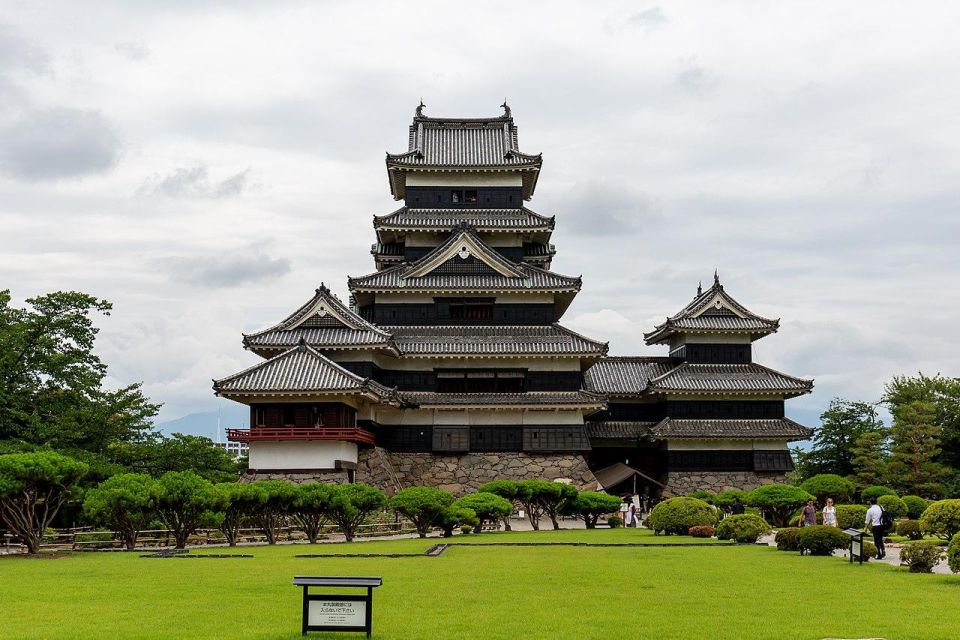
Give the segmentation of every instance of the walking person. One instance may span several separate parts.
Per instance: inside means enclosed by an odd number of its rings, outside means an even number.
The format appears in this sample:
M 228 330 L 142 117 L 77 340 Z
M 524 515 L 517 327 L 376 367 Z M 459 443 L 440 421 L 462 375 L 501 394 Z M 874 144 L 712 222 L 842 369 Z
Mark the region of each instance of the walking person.
M 621 518 L 623 522 L 624 527 L 629 527 L 631 523 L 630 509 L 625 498 L 620 507 L 620 512 Z
M 877 549 L 877 559 L 882 559 L 886 556 L 883 538 L 886 533 L 886 529 L 883 525 L 884 510 L 878 505 L 875 496 L 869 499 L 870 506 L 866 513 L 865 522 L 865 528 L 873 533 L 874 543 Z
M 823 510 L 823 524 L 827 526 L 837 527 L 838 525 L 836 514 L 836 510 L 832 498 L 827 498 L 826 505 Z
M 816 525 L 816 508 L 813 500 L 808 500 L 807 505 L 803 508 L 801 526 L 804 527 Z
M 632 523 L 633 528 L 639 528 L 639 514 L 635 503 L 631 503 L 630 508 L 630 512 Z

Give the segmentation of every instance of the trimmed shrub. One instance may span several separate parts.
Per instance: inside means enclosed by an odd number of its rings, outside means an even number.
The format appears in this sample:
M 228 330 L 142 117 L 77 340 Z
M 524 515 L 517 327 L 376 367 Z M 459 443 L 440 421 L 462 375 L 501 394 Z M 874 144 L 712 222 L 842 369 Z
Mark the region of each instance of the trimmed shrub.
M 512 512 L 513 506 L 510 501 L 492 493 L 479 492 L 463 496 L 454 502 L 452 506 L 473 510 L 481 526 L 484 521 L 495 523 Z M 481 533 L 481 527 L 477 526 L 477 533 Z
M 730 516 L 722 520 L 716 530 L 717 538 L 723 540 L 734 540 L 740 543 L 755 543 L 759 537 L 771 531 L 768 523 L 758 516 L 746 514 Z
M 878 550 L 874 543 L 868 540 L 864 540 L 862 544 L 861 554 L 863 561 L 869 561 L 870 558 L 876 558 Z
M 935 565 L 943 559 L 944 555 L 943 549 L 935 541 L 919 541 L 906 544 L 901 549 L 901 566 L 908 566 L 910 572 L 919 573 L 931 573 Z
M 781 551 L 799 551 L 799 534 L 802 529 L 795 527 L 781 528 L 776 534 L 775 539 L 777 549 Z
M 144 529 L 152 516 L 155 498 L 154 480 L 146 474 L 129 473 L 112 476 L 87 492 L 83 505 L 84 513 L 94 521 L 112 528 L 123 542 L 126 549 L 130 550 L 134 549 L 140 531 Z
M 778 484 L 769 484 L 756 488 L 748 494 L 748 504 L 763 510 L 774 526 L 786 526 L 791 515 L 795 510 L 804 506 L 807 501 L 814 497 L 797 486 Z
M 329 517 L 336 523 L 348 543 L 353 541 L 357 527 L 372 513 L 379 510 L 385 506 L 387 500 L 383 492 L 374 487 L 358 483 L 349 483 L 334 486 L 331 491 Z
M 711 505 L 714 498 L 715 498 L 715 494 L 708 490 L 702 489 L 691 492 L 687 497 L 695 498 L 706 502 Z
M 960 533 L 953 536 L 948 547 L 947 554 L 948 563 L 950 570 L 954 573 L 960 573 Z
M 886 495 L 878 498 L 878 503 L 885 511 L 889 513 L 892 518 L 901 518 L 907 515 L 907 506 L 903 500 L 896 496 Z
M 879 499 L 881 496 L 888 495 L 899 496 L 893 489 L 884 486 L 874 485 L 870 485 L 861 492 L 861 500 L 865 503 L 869 502 L 870 498 L 875 498 Z
M 848 548 L 851 539 L 838 528 L 820 525 L 814 525 L 802 528 L 798 535 L 798 548 L 803 552 L 813 555 L 823 556 L 830 555 L 837 549 Z
M 472 533 L 473 529 L 474 528 L 470 525 L 462 525 L 460 529 L 462 534 L 468 534 Z
M 443 530 L 443 537 L 448 538 L 453 535 L 453 530 L 459 526 L 468 526 L 479 531 L 480 523 L 476 513 L 472 509 L 459 507 L 454 504 L 443 510 L 436 523 Z
M 865 505 L 851 505 L 836 505 L 837 526 L 841 529 L 854 528 L 859 529 L 863 528 L 866 516 L 867 508 Z
M 565 511 L 583 520 L 587 529 L 594 529 L 598 520 L 602 515 L 615 512 L 619 509 L 620 499 L 604 492 L 583 491 L 565 507 Z
M 420 487 L 408 487 L 395 494 L 389 501 L 390 506 L 393 510 L 409 519 L 414 525 L 420 538 L 424 538 L 445 509 L 453 503 L 454 499 L 450 493 L 434 487 L 418 486 Z
M 930 504 L 928 500 L 918 496 L 909 495 L 902 498 L 907 508 L 907 517 L 911 519 L 919 519 L 922 514 Z
M 699 499 L 686 497 L 676 497 L 661 502 L 654 507 L 646 521 L 647 526 L 654 530 L 655 535 L 660 533 L 682 535 L 686 534 L 690 527 L 701 525 L 714 525 L 716 521 L 716 514 L 709 504 Z
M 919 521 L 908 519 L 897 521 L 896 526 L 896 534 L 899 536 L 907 537 L 911 540 L 920 540 L 923 536 Z
M 613 516 L 607 519 L 607 523 L 610 529 L 623 527 L 623 521 L 622 517 L 618 516 Z
M 478 489 L 479 492 L 483 492 L 492 493 L 508 500 L 513 504 L 517 500 L 520 495 L 520 486 L 518 481 L 510 480 L 495 480 L 481 485 Z M 505 532 L 512 530 L 509 514 L 502 520 Z
M 689 528 L 688 535 L 699 538 L 710 538 L 714 536 L 716 532 L 715 528 L 709 525 L 697 525 Z
M 950 540 L 956 533 L 960 532 L 960 499 L 949 499 L 934 502 L 927 507 L 920 519 L 921 530 L 927 534 L 937 535 Z
M 815 497 L 820 504 L 825 504 L 827 498 L 833 498 L 835 503 L 849 501 L 853 496 L 855 491 L 855 487 L 852 482 L 836 474 L 819 474 L 813 476 L 802 483 L 799 487 Z

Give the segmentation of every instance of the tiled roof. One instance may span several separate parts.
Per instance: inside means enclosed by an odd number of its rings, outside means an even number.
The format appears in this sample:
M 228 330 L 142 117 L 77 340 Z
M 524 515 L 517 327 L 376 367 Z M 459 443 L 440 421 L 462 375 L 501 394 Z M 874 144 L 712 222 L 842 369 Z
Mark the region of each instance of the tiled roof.
M 516 167 L 540 164 L 541 156 L 521 153 L 518 148 L 517 128 L 509 114 L 495 118 L 473 119 L 438 118 L 424 117 L 421 110 L 410 125 L 408 151 L 397 154 L 387 154 L 387 165 L 443 167 Z
M 585 374 L 585 387 L 592 391 L 613 396 L 622 395 L 634 395 L 644 392 L 650 379 L 659 376 L 673 368 L 675 364 L 669 358 L 649 357 L 621 357 L 612 356 L 603 359 L 592 366 Z
M 724 438 L 770 438 L 796 440 L 804 440 L 812 437 L 814 431 L 787 418 L 773 419 L 704 420 L 666 418 L 655 426 L 652 431 L 653 436 L 660 439 L 701 439 Z
M 462 224 L 469 224 L 478 231 L 486 232 L 505 231 L 549 231 L 554 229 L 555 219 L 538 214 L 526 208 L 500 209 L 435 209 L 427 208 L 419 209 L 403 207 L 392 213 L 382 216 L 374 216 L 373 222 L 375 230 L 418 231 L 450 231 Z
M 321 284 L 313 297 L 284 320 L 272 327 L 244 336 L 243 344 L 252 350 L 288 348 L 296 345 L 302 340 L 315 348 L 346 348 L 377 345 L 389 345 L 390 334 L 368 322 L 352 311 Z
M 605 397 L 585 391 L 574 392 L 537 392 L 515 393 L 449 393 L 427 392 L 399 392 L 401 399 L 407 404 L 424 407 L 436 406 L 451 407 L 494 406 L 546 406 L 592 408 L 601 408 L 606 406 Z
M 536 290 L 557 291 L 578 291 L 582 283 L 581 279 L 555 273 L 524 263 L 513 263 L 484 243 L 469 225 L 460 225 L 446 241 L 419 260 L 411 264 L 405 263 L 364 276 L 348 279 L 348 286 L 352 292 L 363 291 L 369 292 L 402 290 L 407 291 L 520 291 Z M 489 265 L 494 270 L 481 273 L 436 273 L 426 269 L 464 241 L 475 249 L 467 254 Z
M 765 318 L 757 315 L 745 308 L 727 293 L 715 273 L 713 286 L 705 291 L 699 288 L 696 296 L 687 306 L 650 332 L 643 335 L 647 345 L 667 342 L 673 334 L 687 332 L 710 333 L 747 333 L 755 340 L 779 329 L 779 320 Z
M 651 428 L 658 423 L 652 422 L 620 421 L 601 421 L 599 422 L 588 422 L 585 424 L 589 438 L 594 439 L 638 440 L 650 436 Z
M 217 394 L 225 397 L 256 394 L 290 394 L 365 393 L 379 400 L 387 400 L 395 396 L 395 392 L 372 380 L 363 378 L 345 369 L 302 342 L 297 346 L 229 377 L 214 381 L 213 388 Z
M 608 345 L 585 337 L 557 324 L 547 326 L 392 326 L 387 328 L 392 334 L 397 348 L 405 355 L 589 355 L 598 356 L 606 353 Z
M 748 364 L 698 364 L 684 363 L 665 373 L 649 380 L 648 389 L 655 392 L 680 393 L 774 393 L 792 396 L 809 393 L 813 386 L 813 381 L 793 377 L 754 363 Z

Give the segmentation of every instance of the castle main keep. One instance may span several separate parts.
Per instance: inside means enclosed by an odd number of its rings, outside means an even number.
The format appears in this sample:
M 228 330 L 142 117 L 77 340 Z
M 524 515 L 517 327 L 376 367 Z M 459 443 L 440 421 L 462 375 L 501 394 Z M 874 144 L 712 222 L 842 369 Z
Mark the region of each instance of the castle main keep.
M 561 319 L 582 285 L 581 279 L 552 271 L 554 218 L 526 208 L 536 191 L 543 157 L 520 151 L 517 126 L 506 103 L 503 115 L 491 118 L 434 118 L 416 108 L 406 151 L 386 156 L 389 191 L 404 206 L 372 220 L 376 239 L 370 250 L 376 271 L 347 280 L 351 298 L 344 302 L 322 284 L 306 302 L 277 324 L 243 337 L 243 346 L 264 359 L 257 365 L 213 383 L 216 394 L 250 406 L 250 429 L 228 429 L 229 440 L 249 442 L 249 477 L 368 482 L 389 491 L 428 483 L 461 495 L 490 480 L 540 478 L 569 481 L 582 488 L 676 496 L 698 489 L 749 488 L 781 480 L 793 467 L 787 443 L 810 438 L 813 431 L 784 417 L 784 400 L 812 391 L 812 383 L 753 363 L 751 343 L 778 331 L 779 321 L 756 315 L 730 296 L 715 273 L 711 287 L 699 288 L 691 301 L 644 336 L 646 343 L 662 347 L 663 356 L 609 357 L 607 344 L 564 327 Z

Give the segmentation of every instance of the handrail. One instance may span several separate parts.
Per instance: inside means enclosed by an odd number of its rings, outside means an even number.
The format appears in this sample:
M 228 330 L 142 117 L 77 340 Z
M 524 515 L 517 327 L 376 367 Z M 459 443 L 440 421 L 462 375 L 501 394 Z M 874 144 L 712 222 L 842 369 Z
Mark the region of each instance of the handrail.
M 359 442 L 374 444 L 375 440 L 373 433 L 359 427 L 252 427 L 248 429 L 231 428 L 225 429 L 228 441 L 250 442 L 255 441 L 284 440 L 335 440 Z

